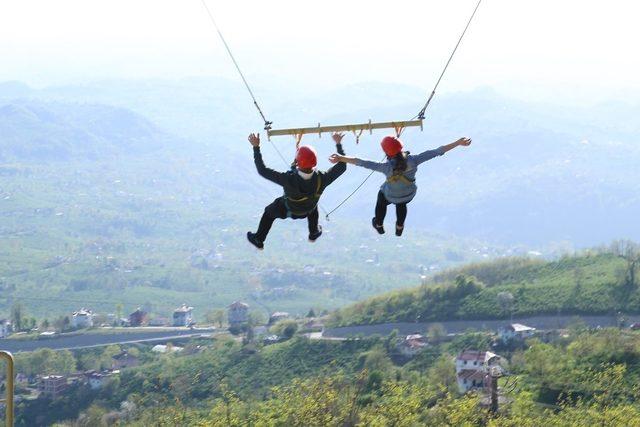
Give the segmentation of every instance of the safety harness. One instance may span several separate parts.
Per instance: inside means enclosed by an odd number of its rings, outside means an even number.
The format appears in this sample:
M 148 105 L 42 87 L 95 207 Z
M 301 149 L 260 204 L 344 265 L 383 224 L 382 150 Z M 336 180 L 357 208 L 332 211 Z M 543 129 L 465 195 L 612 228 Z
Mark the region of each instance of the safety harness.
M 322 194 L 321 187 L 322 189 L 322 180 L 321 175 L 316 173 L 317 181 L 316 189 L 313 195 L 309 196 L 305 196 L 300 198 L 293 198 L 285 194 L 283 197 L 287 211 L 287 217 L 298 216 L 305 216 L 315 209 L 317 205 Z M 303 212 L 297 212 L 292 210 L 288 202 L 295 203 L 300 203 L 305 202 L 310 200 L 316 201 L 313 208 L 307 211 Z

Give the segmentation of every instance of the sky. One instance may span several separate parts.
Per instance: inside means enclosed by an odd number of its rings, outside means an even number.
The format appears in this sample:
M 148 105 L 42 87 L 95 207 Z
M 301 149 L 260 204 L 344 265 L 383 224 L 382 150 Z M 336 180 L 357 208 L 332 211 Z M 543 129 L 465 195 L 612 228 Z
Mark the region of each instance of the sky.
M 406 83 L 430 90 L 474 7 L 477 0 L 381 1 L 232 1 L 206 0 L 245 73 L 258 87 L 275 80 L 306 88 L 326 88 L 371 81 Z M 114 78 L 175 78 L 198 76 L 238 77 L 199 0 L 0 0 L 0 80 L 20 80 L 37 87 L 56 84 L 74 84 Z M 596 102 L 608 99 L 640 99 L 640 56 L 637 51 L 640 29 L 636 22 L 640 12 L 640 2 L 628 0 L 592 1 L 588 0 L 484 0 L 477 15 L 450 68 L 440 90 L 453 92 L 487 86 L 518 98 Z

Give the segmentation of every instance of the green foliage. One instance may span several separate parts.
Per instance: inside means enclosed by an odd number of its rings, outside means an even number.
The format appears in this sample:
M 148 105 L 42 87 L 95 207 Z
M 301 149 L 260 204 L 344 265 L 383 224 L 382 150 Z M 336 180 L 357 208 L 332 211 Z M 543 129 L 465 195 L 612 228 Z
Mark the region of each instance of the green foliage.
M 434 283 L 411 289 L 395 291 L 363 301 L 339 310 L 331 315 L 330 324 L 340 326 L 394 322 L 439 321 L 461 319 L 492 319 L 519 316 L 547 314 L 597 314 L 608 313 L 615 309 L 627 312 L 640 312 L 640 290 L 635 288 L 625 294 L 617 293 L 616 270 L 624 264 L 623 260 L 610 254 L 588 255 L 564 258 L 555 262 L 534 261 L 527 259 L 509 259 L 473 265 L 436 277 Z M 484 286 L 485 280 L 490 286 Z M 503 268 L 507 273 L 501 274 Z M 476 277 L 485 279 L 480 281 Z

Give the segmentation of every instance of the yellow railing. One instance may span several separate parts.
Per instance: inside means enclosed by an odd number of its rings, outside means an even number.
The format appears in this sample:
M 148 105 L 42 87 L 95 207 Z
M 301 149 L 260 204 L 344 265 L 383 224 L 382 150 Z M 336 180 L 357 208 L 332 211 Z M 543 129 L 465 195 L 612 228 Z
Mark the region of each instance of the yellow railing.
M 6 362 L 6 400 L 0 399 L 0 403 L 4 402 L 6 405 L 6 427 L 13 427 L 14 409 L 14 361 L 12 354 L 4 351 L 0 351 L 0 359 L 4 359 Z

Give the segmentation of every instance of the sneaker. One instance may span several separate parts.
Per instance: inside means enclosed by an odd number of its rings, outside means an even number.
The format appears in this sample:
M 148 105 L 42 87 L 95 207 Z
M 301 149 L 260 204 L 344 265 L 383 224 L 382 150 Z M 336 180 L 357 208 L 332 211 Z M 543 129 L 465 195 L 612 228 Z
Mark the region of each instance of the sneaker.
M 264 246 L 263 242 L 257 239 L 256 234 L 251 232 L 247 232 L 247 237 L 248 241 L 258 249 L 263 251 Z
M 403 232 L 404 227 L 405 226 L 396 224 L 395 235 L 397 236 L 401 236 Z
M 380 234 L 384 234 L 385 232 L 383 225 L 379 225 L 376 223 L 375 216 L 371 221 L 372 225 L 376 231 Z
M 309 241 L 311 242 L 315 242 L 322 234 L 323 230 L 321 225 L 318 225 L 318 228 L 316 232 L 314 233 L 310 233 L 309 236 Z

